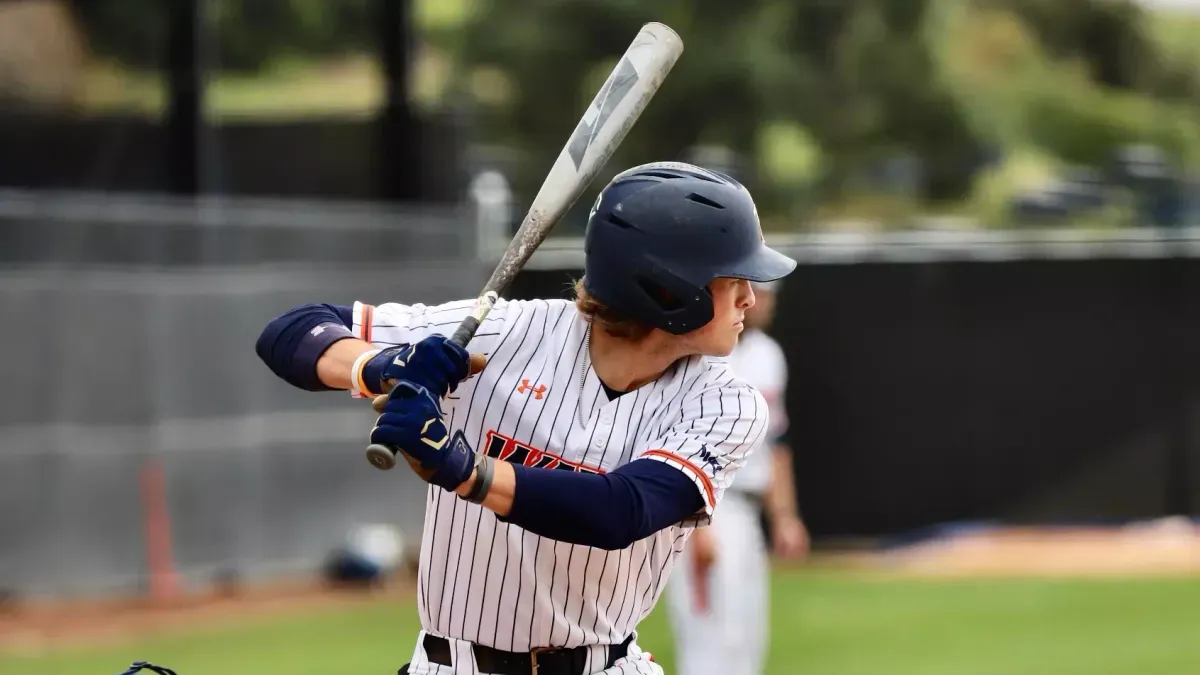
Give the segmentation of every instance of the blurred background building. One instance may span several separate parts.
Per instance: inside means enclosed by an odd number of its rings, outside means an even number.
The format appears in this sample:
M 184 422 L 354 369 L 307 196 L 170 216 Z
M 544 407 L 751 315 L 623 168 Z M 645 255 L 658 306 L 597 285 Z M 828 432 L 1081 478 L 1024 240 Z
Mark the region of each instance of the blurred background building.
M 311 572 L 361 522 L 392 522 L 410 551 L 418 546 L 425 490 L 413 477 L 375 472 L 361 455 L 372 416 L 345 396 L 301 394 L 278 382 L 254 356 L 253 341 L 266 320 L 302 301 L 435 302 L 475 296 L 587 102 L 642 22 L 662 20 L 683 36 L 686 53 L 613 159 L 510 290 L 510 297 L 560 295 L 583 264 L 579 239 L 595 189 L 624 166 L 675 157 L 726 170 L 752 187 L 769 239 L 803 263 L 784 290 L 775 328 L 794 370 L 789 398 L 799 500 L 818 549 L 861 538 L 902 538 L 943 523 L 982 521 L 1018 524 L 1111 523 L 1200 513 L 1200 3 L 1177 0 L 685 0 L 668 4 L 619 0 L 18 0 L 0 3 L 0 371 L 0 590 L 16 598 L 179 592 L 235 579 L 272 579 Z

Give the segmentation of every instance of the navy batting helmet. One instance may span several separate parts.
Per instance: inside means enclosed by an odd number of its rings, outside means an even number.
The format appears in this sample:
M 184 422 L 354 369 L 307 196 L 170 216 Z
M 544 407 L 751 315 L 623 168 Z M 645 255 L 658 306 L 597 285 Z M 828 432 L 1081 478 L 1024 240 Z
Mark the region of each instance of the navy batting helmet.
M 717 277 L 732 277 L 765 283 L 786 276 L 796 267 L 796 261 L 766 246 L 752 196 L 739 182 L 723 174 L 680 162 L 657 162 L 638 166 L 620 173 L 602 190 L 590 213 L 585 238 L 585 265 L 584 288 L 599 301 L 633 319 L 676 335 L 702 327 L 713 318 L 713 304 L 707 285 Z

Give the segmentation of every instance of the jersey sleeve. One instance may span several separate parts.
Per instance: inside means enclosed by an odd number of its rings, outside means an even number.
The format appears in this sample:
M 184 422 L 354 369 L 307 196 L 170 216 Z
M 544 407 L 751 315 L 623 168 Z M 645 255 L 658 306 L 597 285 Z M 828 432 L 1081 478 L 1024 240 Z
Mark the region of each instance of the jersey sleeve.
M 475 304 L 475 299 L 450 302 L 436 305 L 389 303 L 374 305 L 356 301 L 352 308 L 352 329 L 357 337 L 378 347 L 388 347 L 414 343 L 434 334 L 449 336 L 472 311 Z M 504 300 L 498 300 L 477 332 L 476 337 L 484 337 L 487 331 L 496 331 L 502 325 L 509 303 Z
M 732 383 L 707 388 L 685 400 L 683 412 L 674 416 L 675 422 L 640 453 L 639 459 L 650 459 L 666 463 L 687 474 L 699 491 L 704 503 L 703 510 L 681 524 L 684 528 L 709 525 L 712 516 L 725 491 L 732 483 L 735 475 L 752 452 L 759 451 L 767 432 L 769 417 L 766 401 L 758 390 L 736 379 Z

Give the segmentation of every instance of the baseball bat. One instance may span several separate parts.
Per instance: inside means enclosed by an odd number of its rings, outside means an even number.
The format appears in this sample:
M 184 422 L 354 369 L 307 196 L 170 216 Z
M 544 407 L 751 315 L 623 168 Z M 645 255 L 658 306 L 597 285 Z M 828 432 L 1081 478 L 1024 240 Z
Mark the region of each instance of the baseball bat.
M 555 225 L 573 205 L 611 157 L 659 88 L 683 51 L 683 42 L 676 32 L 661 22 L 649 22 L 641 28 L 583 114 L 544 180 L 513 238 L 476 301 L 471 314 L 465 318 L 453 333 L 451 341 L 465 348 L 498 299 L 500 294 L 512 281 Z M 367 450 L 367 458 L 377 469 L 388 470 L 395 466 L 398 449 L 372 443 Z

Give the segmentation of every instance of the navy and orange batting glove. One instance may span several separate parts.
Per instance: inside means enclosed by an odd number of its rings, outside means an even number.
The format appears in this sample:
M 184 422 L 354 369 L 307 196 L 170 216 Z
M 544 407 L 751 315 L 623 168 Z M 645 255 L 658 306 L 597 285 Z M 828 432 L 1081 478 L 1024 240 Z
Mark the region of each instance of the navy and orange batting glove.
M 482 369 L 484 362 L 481 355 L 472 356 L 468 351 L 442 335 L 432 335 L 413 345 L 402 345 L 382 350 L 361 361 L 353 375 L 361 393 L 368 396 L 376 396 L 389 392 L 392 383 L 402 380 L 407 380 L 437 394 L 439 398 L 452 393 L 463 380 Z
M 461 430 L 451 434 L 445 423 L 437 398 L 426 388 L 407 380 L 400 380 L 388 396 L 370 436 L 371 442 L 397 448 L 402 451 L 415 471 L 428 482 L 451 492 L 472 476 L 476 458 L 475 453 L 468 444 Z

